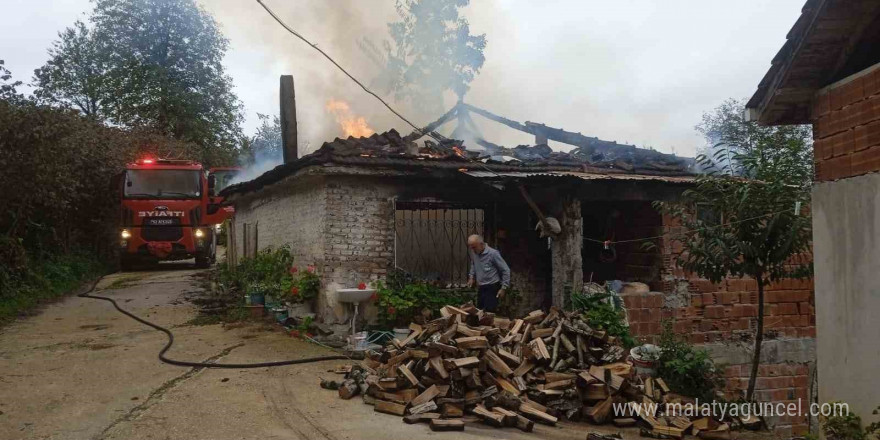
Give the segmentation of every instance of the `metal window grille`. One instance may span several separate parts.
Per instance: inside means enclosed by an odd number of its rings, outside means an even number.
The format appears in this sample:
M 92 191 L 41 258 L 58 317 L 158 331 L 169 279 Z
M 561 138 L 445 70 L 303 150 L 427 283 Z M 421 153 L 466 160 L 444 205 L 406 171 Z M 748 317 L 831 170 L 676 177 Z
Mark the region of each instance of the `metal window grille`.
M 476 207 L 456 204 L 433 202 L 395 202 L 395 266 L 419 278 L 432 281 L 437 281 L 444 285 L 460 285 L 466 283 L 469 269 L 469 258 L 467 250 L 467 236 L 474 234 L 484 235 L 485 227 L 484 209 Z

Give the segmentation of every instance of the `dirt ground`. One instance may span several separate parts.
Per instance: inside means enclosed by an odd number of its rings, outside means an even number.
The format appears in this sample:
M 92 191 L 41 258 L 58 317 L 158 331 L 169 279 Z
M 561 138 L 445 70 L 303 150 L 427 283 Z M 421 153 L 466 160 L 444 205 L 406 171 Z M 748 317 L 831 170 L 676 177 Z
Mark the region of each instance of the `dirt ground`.
M 407 439 L 430 438 L 584 439 L 590 430 L 605 433 L 618 432 L 612 427 L 598 427 L 582 424 L 564 424 L 554 427 L 536 425 L 534 434 L 526 434 L 511 428 L 499 430 L 476 424 L 467 425 L 465 432 L 433 433 L 424 425 L 405 425 L 399 417 L 376 413 L 358 398 L 341 401 L 334 392 L 318 388 L 319 379 L 336 377 L 327 370 L 345 362 L 336 361 L 271 368 L 231 370 L 182 368 L 161 363 L 156 356 L 165 342 L 165 336 L 116 312 L 108 302 L 85 298 L 71 297 L 46 307 L 39 315 L 15 322 L 0 331 L 0 439 Z M 186 323 L 196 315 L 196 309 L 184 297 L 200 290 L 199 271 L 188 264 L 174 264 L 153 271 L 118 273 L 106 277 L 98 284 L 98 294 L 113 297 L 126 309 L 173 330 L 177 338 L 169 356 L 181 360 L 249 363 L 330 354 L 329 350 L 286 336 L 271 325 L 255 323 L 230 328 L 219 325 L 193 326 Z M 639 438 L 636 430 L 623 432 L 626 439 Z

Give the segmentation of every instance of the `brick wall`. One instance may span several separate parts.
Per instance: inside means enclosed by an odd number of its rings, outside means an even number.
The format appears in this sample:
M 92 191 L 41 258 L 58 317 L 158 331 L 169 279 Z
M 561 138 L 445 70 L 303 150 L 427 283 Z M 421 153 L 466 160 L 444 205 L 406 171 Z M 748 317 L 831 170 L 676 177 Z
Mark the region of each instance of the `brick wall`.
M 816 180 L 821 181 L 829 181 L 880 171 L 880 65 L 875 65 L 864 72 L 821 91 L 815 97 L 812 112 L 814 140 L 814 158 L 816 166 Z
M 676 265 L 674 253 L 679 251 L 670 241 L 661 246 L 663 257 L 662 280 L 651 285 L 661 291 L 623 296 L 632 334 L 645 342 L 657 343 L 662 329 L 661 322 L 666 319 L 672 320 L 674 332 L 685 337 L 692 343 L 707 348 L 718 361 L 729 364 L 725 368 L 726 394 L 732 399 L 745 394 L 750 374 L 751 349 L 754 339 L 758 307 L 757 282 L 753 279 L 728 278 L 717 284 L 686 272 Z M 815 363 L 814 347 L 816 334 L 815 319 L 815 304 L 812 280 L 785 280 L 765 287 L 765 340 L 756 385 L 756 396 L 757 401 L 788 402 L 800 398 L 808 402 L 810 389 L 809 374 Z M 804 418 L 779 417 L 769 421 L 779 435 L 801 434 L 809 428 L 809 420 Z M 669 217 L 663 217 L 665 229 L 674 231 L 675 226 Z M 780 344 L 796 349 L 779 349 Z

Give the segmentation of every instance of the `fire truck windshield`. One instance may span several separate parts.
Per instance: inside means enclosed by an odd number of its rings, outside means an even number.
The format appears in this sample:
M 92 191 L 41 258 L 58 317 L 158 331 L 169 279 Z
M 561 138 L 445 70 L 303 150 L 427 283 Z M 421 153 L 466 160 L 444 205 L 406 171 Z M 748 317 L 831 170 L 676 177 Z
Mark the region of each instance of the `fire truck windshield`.
M 159 199 L 188 199 L 199 198 L 201 194 L 200 176 L 201 172 L 197 170 L 176 170 L 162 169 L 144 170 L 127 170 L 124 189 L 124 198 Z

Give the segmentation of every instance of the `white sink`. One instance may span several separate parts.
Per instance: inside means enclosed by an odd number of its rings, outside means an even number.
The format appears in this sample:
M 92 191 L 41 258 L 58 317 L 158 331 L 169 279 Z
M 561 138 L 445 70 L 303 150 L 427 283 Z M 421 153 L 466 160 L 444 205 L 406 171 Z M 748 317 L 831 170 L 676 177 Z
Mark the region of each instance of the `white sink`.
M 354 303 L 359 303 L 367 300 L 375 293 L 375 289 L 368 289 L 346 288 L 344 289 L 336 289 L 337 296 L 337 300 L 341 302 Z

